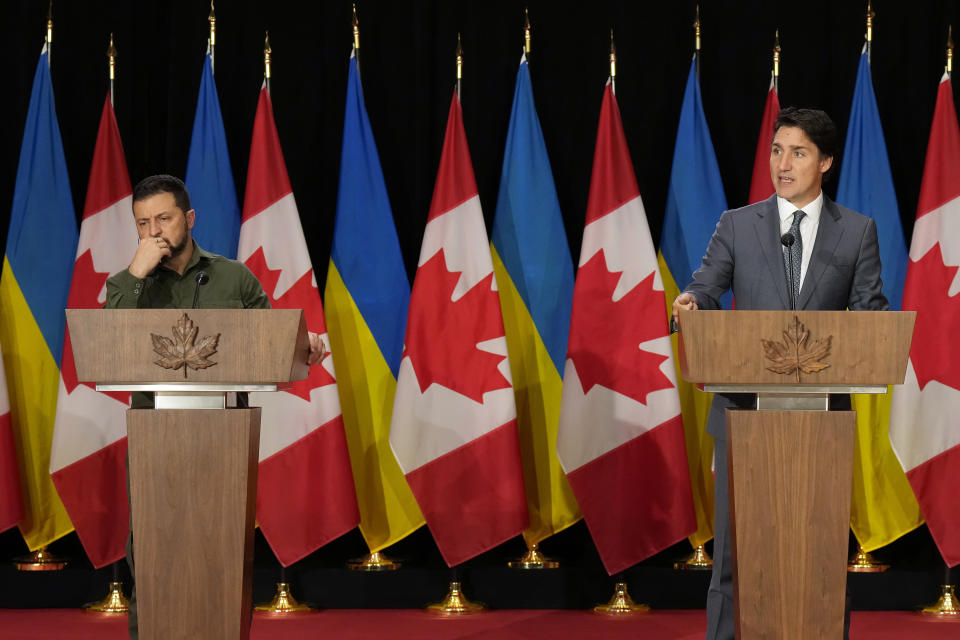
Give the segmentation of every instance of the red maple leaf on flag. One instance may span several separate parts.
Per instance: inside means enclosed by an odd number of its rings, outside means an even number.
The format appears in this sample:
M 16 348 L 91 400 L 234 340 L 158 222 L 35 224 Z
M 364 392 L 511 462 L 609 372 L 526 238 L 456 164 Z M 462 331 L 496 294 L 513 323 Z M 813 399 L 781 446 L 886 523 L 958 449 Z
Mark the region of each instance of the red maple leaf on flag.
M 491 289 L 493 276 L 492 272 L 475 285 L 458 300 L 453 301 L 451 297 L 462 272 L 451 272 L 447 270 L 442 249 L 419 268 L 411 295 L 410 312 L 404 355 L 409 356 L 422 392 L 435 382 L 482 404 L 484 392 L 511 387 L 510 383 L 497 368 L 506 356 L 479 350 L 478 343 L 505 336 L 497 291 Z
M 945 357 L 944 348 L 953 343 L 960 315 L 960 295 L 949 296 L 948 291 L 959 268 L 944 265 L 939 242 L 919 260 L 909 265 L 903 302 L 903 310 L 918 310 L 910 356 L 921 390 L 933 379 L 960 391 L 960 368 L 952 358 Z
M 660 389 L 672 388 L 673 384 L 660 370 L 660 366 L 668 357 L 639 349 L 642 342 L 668 335 L 662 293 L 653 291 L 654 271 L 618 301 L 613 301 L 613 294 L 622 272 L 610 272 L 607 268 L 604 252 L 601 250 L 579 269 L 576 280 L 568 355 L 573 361 L 585 393 L 595 385 L 600 385 L 642 403 L 646 402 L 647 394 Z
M 100 308 L 102 304 L 98 299 L 99 294 L 103 288 L 110 274 L 106 272 L 98 272 L 95 268 L 92 258 L 92 252 L 88 249 L 76 259 L 68 299 L 68 308 L 75 309 L 89 309 Z M 61 374 L 68 394 L 73 392 L 80 383 L 92 389 L 95 389 L 95 383 L 78 381 L 69 329 L 66 330 L 61 366 Z M 130 392 L 102 392 L 125 404 L 129 403 Z
M 270 301 L 272 309 L 304 309 L 308 331 L 322 335 L 326 332 L 319 292 L 313 283 L 313 271 L 307 271 L 285 292 L 278 298 L 273 297 L 281 271 L 280 269 L 271 270 L 267 265 L 261 246 L 246 260 L 245 264 L 259 280 Z M 307 379 L 298 381 L 283 390 L 310 402 L 310 390 L 335 383 L 335 379 L 322 364 L 323 360 L 310 368 Z M 331 356 L 328 352 L 324 360 Z

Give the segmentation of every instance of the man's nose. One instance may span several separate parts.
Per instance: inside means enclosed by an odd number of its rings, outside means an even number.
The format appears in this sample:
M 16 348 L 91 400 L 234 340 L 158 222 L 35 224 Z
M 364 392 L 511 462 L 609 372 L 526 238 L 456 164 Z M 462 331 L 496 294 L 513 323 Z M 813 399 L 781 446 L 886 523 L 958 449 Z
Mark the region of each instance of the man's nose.
M 161 227 L 158 221 L 151 221 L 149 230 L 151 237 L 158 237 L 161 235 L 162 231 Z
M 789 170 L 791 164 L 791 160 L 789 154 L 781 154 L 778 158 L 777 167 L 781 170 Z

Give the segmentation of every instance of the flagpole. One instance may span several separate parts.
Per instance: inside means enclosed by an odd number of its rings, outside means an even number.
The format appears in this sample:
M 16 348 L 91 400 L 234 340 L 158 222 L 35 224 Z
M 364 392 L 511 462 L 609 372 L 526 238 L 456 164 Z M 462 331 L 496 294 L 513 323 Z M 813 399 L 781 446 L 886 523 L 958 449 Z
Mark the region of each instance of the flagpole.
M 48 58 L 48 66 L 49 68 L 52 57 L 52 37 L 53 27 L 52 10 L 53 0 L 50 0 L 49 5 L 45 40 Z
M 359 51 L 360 47 L 359 22 L 357 12 L 356 3 L 353 3 L 352 8 L 352 26 L 353 40 L 354 56 L 355 56 L 358 74 L 360 70 L 360 55 Z
M 269 38 L 269 33 L 268 29 L 265 33 L 264 50 L 264 75 L 265 83 L 268 94 L 271 92 L 271 60 L 272 50 Z
M 872 1 L 868 0 L 868 4 L 866 16 L 866 36 L 865 34 L 867 58 L 869 64 L 871 61 L 872 39 L 873 19 L 876 15 L 872 8 Z
M 945 69 L 948 77 L 952 79 L 952 65 L 954 45 L 952 38 L 952 25 L 948 25 L 948 37 L 946 51 L 946 65 Z
M 209 30 L 209 45 L 211 64 L 211 72 L 215 70 L 214 66 L 215 58 L 216 34 L 216 22 L 214 0 L 211 0 L 210 7 L 210 12 L 208 16 Z
M 110 38 L 107 52 L 108 62 L 109 90 L 110 99 L 111 103 L 111 107 L 115 107 L 114 100 L 115 68 L 116 64 L 117 50 L 114 44 L 113 34 L 111 31 Z
M 695 20 L 692 26 L 693 26 L 695 35 L 695 56 L 694 54 L 696 73 L 699 79 L 700 67 L 701 37 L 701 30 L 700 7 L 698 3 L 696 6 L 696 11 Z
M 610 49 L 609 54 L 610 74 L 611 90 L 615 96 L 616 61 L 616 51 L 613 27 L 610 31 Z
M 458 101 L 461 100 L 462 62 L 463 64 L 463 49 L 462 44 L 461 35 L 458 31 L 457 39 L 456 58 L 456 90 Z
M 780 65 L 781 49 L 779 37 L 779 29 L 777 29 L 775 33 L 775 44 L 773 50 L 773 80 L 774 88 L 778 95 L 780 91 L 779 85 L 780 75 Z
M 525 15 L 524 24 L 524 53 L 528 61 L 528 63 L 531 51 L 531 27 L 528 7 L 525 7 L 524 11 Z

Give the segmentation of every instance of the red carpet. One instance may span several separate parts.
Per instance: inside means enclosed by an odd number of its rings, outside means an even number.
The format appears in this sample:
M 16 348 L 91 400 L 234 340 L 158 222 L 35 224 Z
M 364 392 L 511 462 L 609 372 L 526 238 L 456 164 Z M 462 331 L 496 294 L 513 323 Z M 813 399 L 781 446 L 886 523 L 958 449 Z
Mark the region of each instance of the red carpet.
M 568 640 L 591 639 L 700 640 L 704 635 L 705 615 L 703 610 L 666 610 L 624 619 L 612 619 L 582 611 L 560 610 L 501 610 L 463 618 L 437 618 L 417 610 L 327 610 L 312 614 L 293 616 L 280 619 L 255 615 L 250 640 L 335 638 L 339 640 L 395 639 L 410 640 L 533 640 L 545 638 Z M 0 609 L 0 637 L 4 640 L 122 640 L 127 637 L 125 616 L 108 617 L 67 609 L 25 610 Z M 960 640 L 960 621 L 932 621 L 911 612 L 853 612 L 850 640 Z

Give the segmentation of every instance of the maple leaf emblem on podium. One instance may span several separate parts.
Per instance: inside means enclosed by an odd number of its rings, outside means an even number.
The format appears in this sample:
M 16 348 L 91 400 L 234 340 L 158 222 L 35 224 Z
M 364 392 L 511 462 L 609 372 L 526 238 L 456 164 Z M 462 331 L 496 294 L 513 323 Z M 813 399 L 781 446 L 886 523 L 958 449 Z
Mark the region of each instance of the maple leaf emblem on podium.
M 189 368 L 196 370 L 204 369 L 217 364 L 207 358 L 216 352 L 220 334 L 213 336 L 204 336 L 196 343 L 198 328 L 185 312 L 172 329 L 174 339 L 151 333 L 154 350 L 161 358 L 153 362 L 163 368 L 176 370 L 182 367 L 185 379 Z
M 796 379 L 799 384 L 801 373 L 816 373 L 831 366 L 823 361 L 829 354 L 833 336 L 809 342 L 810 333 L 795 315 L 793 325 L 783 331 L 783 342 L 760 339 L 767 358 L 771 363 L 766 369 L 772 372 L 785 375 L 796 373 Z

